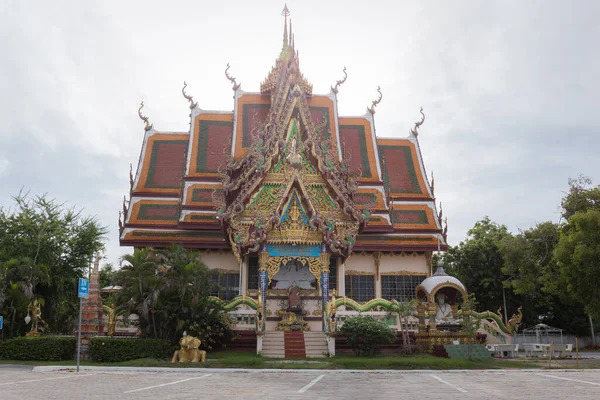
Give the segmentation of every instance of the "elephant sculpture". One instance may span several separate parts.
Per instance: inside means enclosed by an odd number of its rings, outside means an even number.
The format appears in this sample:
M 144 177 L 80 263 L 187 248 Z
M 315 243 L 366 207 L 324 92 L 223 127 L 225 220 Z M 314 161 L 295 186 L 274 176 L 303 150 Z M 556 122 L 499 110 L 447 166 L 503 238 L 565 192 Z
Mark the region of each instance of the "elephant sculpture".
M 206 351 L 199 349 L 201 342 L 198 338 L 188 335 L 184 331 L 184 334 L 179 342 L 182 349 L 175 351 L 171 363 L 180 362 L 204 362 L 206 358 Z

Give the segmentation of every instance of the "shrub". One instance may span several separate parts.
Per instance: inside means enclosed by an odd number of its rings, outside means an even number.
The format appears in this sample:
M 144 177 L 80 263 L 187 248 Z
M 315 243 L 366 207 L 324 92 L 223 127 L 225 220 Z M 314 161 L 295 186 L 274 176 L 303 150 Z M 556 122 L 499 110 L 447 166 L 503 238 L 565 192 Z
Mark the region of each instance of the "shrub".
M 395 331 L 387 326 L 384 322 L 377 319 L 371 316 L 358 316 L 346 319 L 340 331 L 347 335 L 347 339 L 355 354 L 359 356 L 373 356 L 379 354 L 381 351 L 380 345 L 394 343 L 396 336 Z
M 145 358 L 164 359 L 170 357 L 174 350 L 172 345 L 168 340 L 158 339 L 148 339 L 138 338 L 134 339 L 106 338 L 91 338 L 89 345 L 89 353 L 93 362 L 121 362 L 134 359 Z
M 50 361 L 73 360 L 76 349 L 76 339 L 71 337 L 17 337 L 0 343 L 0 359 L 11 360 L 36 361 Z
M 182 328 L 187 329 L 187 334 L 197 337 L 201 340 L 200 349 L 208 351 L 223 348 L 232 341 L 235 337 L 232 324 L 227 317 L 226 313 L 215 310 L 212 310 L 203 314 L 196 314 L 190 324 Z

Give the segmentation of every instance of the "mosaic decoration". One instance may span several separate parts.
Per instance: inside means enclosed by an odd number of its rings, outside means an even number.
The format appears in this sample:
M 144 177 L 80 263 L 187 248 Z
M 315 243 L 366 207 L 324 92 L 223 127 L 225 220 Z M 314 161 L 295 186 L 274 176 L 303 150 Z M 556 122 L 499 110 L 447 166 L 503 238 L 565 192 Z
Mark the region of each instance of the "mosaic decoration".
M 385 145 L 379 145 L 378 147 L 381 164 L 385 166 L 383 173 L 384 177 L 384 181 L 390 190 L 391 194 L 424 194 L 419 183 L 416 171 L 411 147 L 406 145 L 399 145 L 395 146 Z
M 153 142 L 151 154 L 150 163 L 146 180 L 144 184 L 146 188 L 155 188 L 159 189 L 164 188 L 179 189 L 185 160 L 185 152 L 188 144 L 187 140 L 157 140 Z

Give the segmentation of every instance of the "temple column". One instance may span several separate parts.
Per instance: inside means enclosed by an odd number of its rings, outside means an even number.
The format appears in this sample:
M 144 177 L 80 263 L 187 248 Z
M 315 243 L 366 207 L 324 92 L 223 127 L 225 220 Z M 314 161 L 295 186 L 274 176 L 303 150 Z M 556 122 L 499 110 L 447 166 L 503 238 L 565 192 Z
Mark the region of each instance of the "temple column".
M 259 278 L 260 294 L 262 302 L 262 310 L 260 310 L 263 316 L 262 321 L 263 321 L 261 329 L 264 331 L 265 322 L 267 305 L 266 304 L 266 297 L 268 277 L 267 267 L 269 259 L 269 254 L 264 247 L 263 249 L 259 254 Z
M 240 263 L 239 287 L 239 295 L 245 295 L 247 292 L 247 265 L 245 261 L 247 259 L 244 257 Z
M 345 292 L 345 263 L 341 262 L 340 263 L 338 269 L 338 297 L 343 297 L 346 295 Z
M 330 267 L 329 269 L 330 261 L 330 254 L 325 251 L 324 247 L 320 255 L 321 273 L 322 311 L 322 315 L 325 316 L 326 314 L 326 306 L 329 299 L 329 294 L 328 290 L 329 282 L 329 277 Z M 325 332 L 325 320 L 323 317 L 323 329 Z

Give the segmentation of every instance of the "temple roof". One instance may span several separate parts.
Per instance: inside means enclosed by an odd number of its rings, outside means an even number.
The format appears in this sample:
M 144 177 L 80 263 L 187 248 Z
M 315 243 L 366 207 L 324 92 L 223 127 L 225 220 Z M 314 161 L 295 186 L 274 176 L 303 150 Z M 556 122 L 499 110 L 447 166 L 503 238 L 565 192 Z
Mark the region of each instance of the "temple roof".
M 345 79 L 337 83 L 328 94 L 313 94 L 313 87 L 300 72 L 298 56 L 285 12 L 285 22 L 283 45 L 275 64 L 261 85 L 261 93 L 244 92 L 234 78 L 228 77 L 234 84 L 234 111 L 208 111 L 200 108 L 183 89 L 183 95 L 190 103 L 190 130 L 186 132 L 159 132 L 140 114 L 146 125 L 138 167 L 131 175 L 131 192 L 123 207 L 124 220 L 120 222 L 120 240 L 122 245 L 164 247 L 174 242 L 183 242 L 187 247 L 208 248 L 231 248 L 233 242 L 227 234 L 231 221 L 217 218 L 223 213 L 228 218 L 240 210 L 233 202 L 240 196 L 250 199 L 268 181 L 269 169 L 257 172 L 266 162 L 271 168 L 285 156 L 291 142 L 288 125 L 295 117 L 298 125 L 298 134 L 306 144 L 297 142 L 322 176 L 324 187 L 329 196 L 359 224 L 359 230 L 353 234 L 352 241 L 355 250 L 376 251 L 426 251 L 446 248 L 446 229 L 442 227 L 442 214 L 436 207 L 433 187 L 426 175 L 418 139 L 418 128 L 423 122 L 417 123 L 408 136 L 400 139 L 377 138 L 374 122 L 374 107 L 381 99 L 377 100 L 365 115 L 353 117 L 338 116 L 337 105 L 338 88 Z M 257 150 L 256 141 L 264 140 L 264 148 Z

